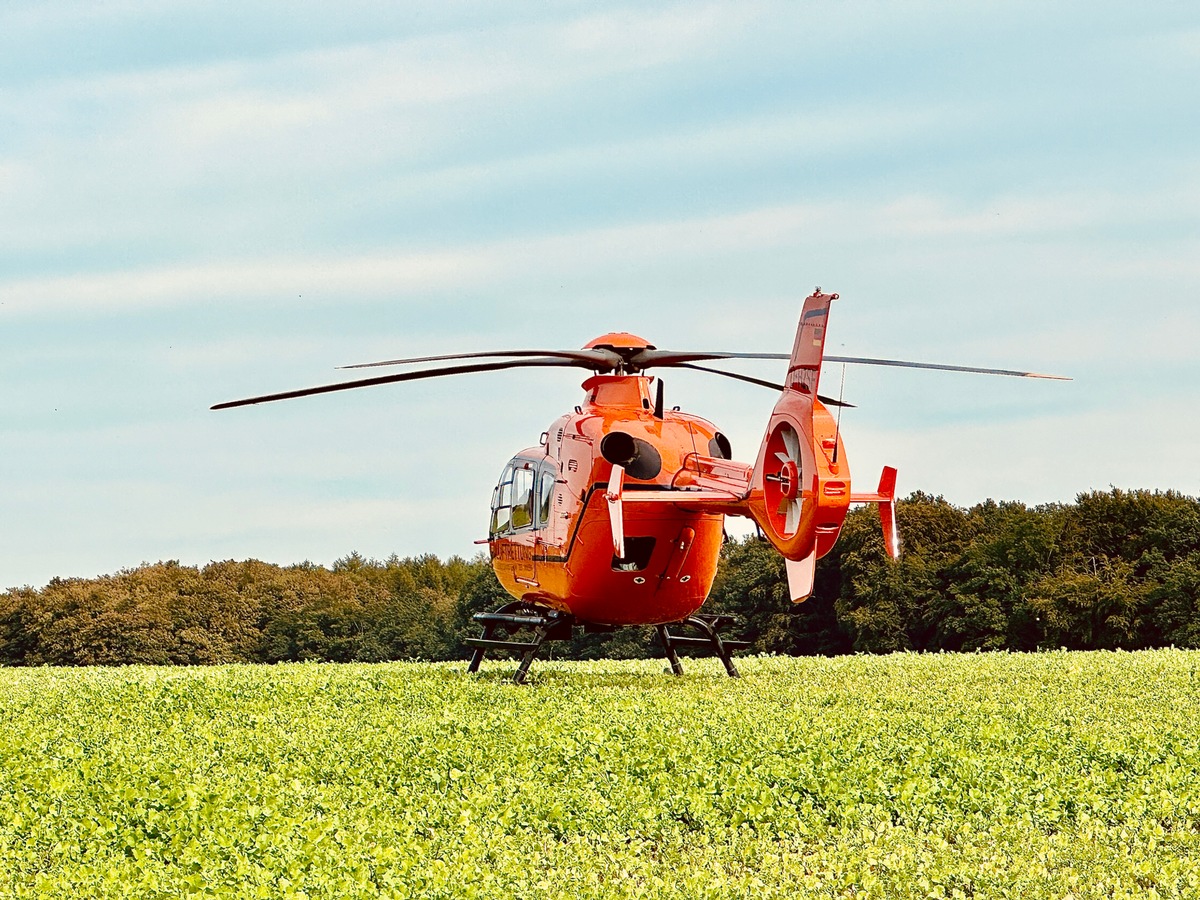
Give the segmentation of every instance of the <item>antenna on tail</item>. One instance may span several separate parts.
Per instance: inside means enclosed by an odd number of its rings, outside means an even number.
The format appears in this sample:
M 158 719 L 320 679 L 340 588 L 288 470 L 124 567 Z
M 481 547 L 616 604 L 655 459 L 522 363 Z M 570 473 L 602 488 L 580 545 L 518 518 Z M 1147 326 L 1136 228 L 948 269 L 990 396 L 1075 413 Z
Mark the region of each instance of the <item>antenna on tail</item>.
M 835 424 L 834 446 L 833 450 L 832 461 L 835 465 L 838 460 L 838 450 L 840 435 L 840 420 L 843 404 L 845 377 L 846 368 L 844 363 L 842 364 L 838 408 Z

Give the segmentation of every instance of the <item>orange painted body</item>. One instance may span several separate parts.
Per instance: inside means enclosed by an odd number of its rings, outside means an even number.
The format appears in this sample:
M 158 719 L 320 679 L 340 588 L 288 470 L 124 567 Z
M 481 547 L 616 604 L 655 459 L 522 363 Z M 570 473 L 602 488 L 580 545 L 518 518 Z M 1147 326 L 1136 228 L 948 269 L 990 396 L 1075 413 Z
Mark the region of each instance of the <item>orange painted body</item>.
M 891 489 L 882 481 L 879 495 L 852 496 L 849 468 L 834 419 L 816 397 L 830 295 L 815 294 L 805 302 L 784 389 L 772 413 L 754 466 L 729 460 L 729 443 L 711 422 L 686 413 L 656 409 L 651 378 L 640 374 L 596 375 L 584 382 L 584 404 L 552 423 L 539 446 L 520 452 L 506 467 L 493 497 L 489 544 L 493 565 L 500 582 L 512 596 L 573 614 L 580 621 L 608 625 L 653 625 L 679 621 L 702 607 L 715 577 L 726 514 L 752 517 L 788 562 L 794 600 L 801 600 L 811 592 L 813 563 L 834 546 L 851 501 L 878 502 L 890 512 Z M 651 347 L 636 335 L 613 333 L 594 340 L 587 347 Z
M 670 488 L 673 475 L 684 466 L 684 459 L 699 448 L 706 454 L 718 431 L 710 422 L 681 412 L 666 411 L 662 419 L 654 417 L 648 376 L 593 376 L 583 384 L 588 393 L 580 412 L 558 418 L 548 429 L 545 444 L 520 452 L 504 471 L 509 474 L 529 465 L 528 471 L 553 475 L 553 487 L 538 477 L 530 499 L 529 526 L 521 525 L 488 541 L 498 580 L 514 597 L 534 601 L 575 615 L 582 621 L 610 625 L 653 624 L 678 621 L 699 609 L 711 588 L 723 535 L 723 513 L 671 504 L 627 504 L 624 520 L 629 562 L 615 561 L 611 526 L 605 493 L 614 466 L 599 452 L 603 437 L 617 430 L 652 443 L 661 455 L 662 469 L 653 478 L 627 480 L 626 489 L 632 495 L 642 488 Z

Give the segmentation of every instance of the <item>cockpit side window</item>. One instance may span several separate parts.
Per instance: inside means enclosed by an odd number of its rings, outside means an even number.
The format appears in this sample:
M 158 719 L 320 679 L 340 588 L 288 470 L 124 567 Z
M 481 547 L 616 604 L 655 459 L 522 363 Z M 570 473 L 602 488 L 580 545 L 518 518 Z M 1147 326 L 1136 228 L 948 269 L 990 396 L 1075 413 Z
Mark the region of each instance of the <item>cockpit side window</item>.
M 524 530 L 534 526 L 535 503 L 536 471 L 533 463 L 518 461 L 507 465 L 493 494 L 491 522 L 489 532 L 492 536 Z
M 516 468 L 513 473 L 512 494 L 512 515 L 511 519 L 513 531 L 533 526 L 533 502 L 534 472 L 527 468 Z
M 538 510 L 537 527 L 542 528 L 548 524 L 551 512 L 554 489 L 556 481 L 556 476 L 554 471 L 550 469 L 544 469 L 540 472 L 538 494 Z
M 511 464 L 505 468 L 493 493 L 492 504 L 492 516 L 489 530 L 491 535 L 495 535 L 507 532 L 511 529 L 511 517 L 513 468 Z

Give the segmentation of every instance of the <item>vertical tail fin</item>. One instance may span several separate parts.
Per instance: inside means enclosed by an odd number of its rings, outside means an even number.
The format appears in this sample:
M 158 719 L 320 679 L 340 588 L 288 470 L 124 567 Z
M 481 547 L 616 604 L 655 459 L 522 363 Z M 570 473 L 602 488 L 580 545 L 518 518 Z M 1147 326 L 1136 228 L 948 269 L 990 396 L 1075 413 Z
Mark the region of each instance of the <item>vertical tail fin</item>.
M 830 303 L 838 298 L 837 294 L 828 295 L 820 293 L 819 287 L 804 303 L 790 359 L 786 382 L 786 386 L 815 398 L 817 391 L 824 348 L 826 327 Z

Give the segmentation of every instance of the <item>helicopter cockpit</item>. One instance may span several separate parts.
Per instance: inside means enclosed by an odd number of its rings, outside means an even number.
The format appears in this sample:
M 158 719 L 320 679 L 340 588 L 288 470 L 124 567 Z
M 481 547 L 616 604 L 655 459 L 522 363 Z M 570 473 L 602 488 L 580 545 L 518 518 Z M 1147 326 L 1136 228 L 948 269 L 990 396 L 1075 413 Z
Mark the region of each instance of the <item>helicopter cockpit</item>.
M 549 522 L 556 475 L 554 469 L 544 461 L 530 460 L 517 457 L 506 466 L 494 491 L 491 504 L 491 521 L 489 529 L 489 537 L 496 537 L 528 530 L 544 528 Z

